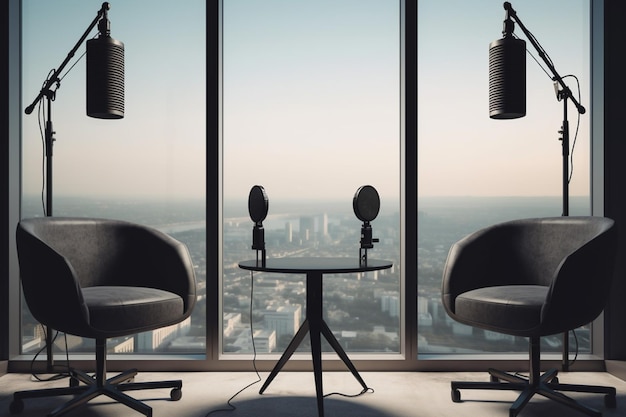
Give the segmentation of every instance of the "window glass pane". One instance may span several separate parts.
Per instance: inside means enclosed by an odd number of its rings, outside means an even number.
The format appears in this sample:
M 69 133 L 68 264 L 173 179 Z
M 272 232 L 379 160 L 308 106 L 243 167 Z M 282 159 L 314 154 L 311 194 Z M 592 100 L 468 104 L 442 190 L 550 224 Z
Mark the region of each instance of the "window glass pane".
M 205 3 L 201 0 L 179 2 L 133 0 L 113 2 L 108 13 L 112 37 L 124 43 L 125 55 L 125 117 L 120 120 L 104 120 L 86 117 L 85 42 L 81 45 L 62 73 L 51 113 L 55 136 L 53 159 L 53 215 L 58 216 L 79 216 L 123 219 L 156 227 L 187 244 L 196 268 L 199 299 L 191 319 L 179 326 L 133 337 L 128 340 L 110 342 L 110 352 L 186 352 L 205 353 L 205 259 L 206 255 L 205 234 L 205 67 Z M 25 107 L 35 99 L 50 71 L 60 65 L 96 16 L 101 6 L 97 3 L 74 0 L 23 0 L 23 72 L 22 101 Z M 31 115 L 23 115 L 22 217 L 44 216 L 42 189 L 44 182 L 42 131 L 48 108 L 36 106 Z M 22 325 L 23 352 L 34 352 L 42 346 L 41 331 L 24 306 Z M 67 341 L 71 351 L 93 351 L 92 344 L 71 338 Z M 92 29 L 87 39 L 97 36 L 97 29 Z M 57 344 L 64 348 L 60 338 Z
M 268 257 L 359 257 L 361 222 L 353 215 L 352 198 L 359 187 L 370 183 L 380 194 L 381 210 L 372 223 L 374 237 L 380 239 L 369 252 L 369 257 L 392 260 L 393 269 L 365 274 L 324 275 L 324 318 L 344 348 L 352 352 L 398 352 L 400 348 L 400 211 L 400 162 L 401 140 L 400 103 L 400 47 L 399 2 L 395 0 L 377 1 L 274 1 L 230 0 L 223 3 L 223 277 L 222 288 L 223 336 L 222 351 L 228 353 L 252 353 L 249 311 L 252 302 L 252 323 L 258 353 L 282 352 L 306 314 L 304 276 L 256 272 L 252 290 L 250 273 L 238 268 L 238 261 L 256 258 L 251 246 L 253 222 L 248 218 L 247 201 L 249 190 L 256 184 L 263 185 L 269 199 L 269 216 L 263 223 Z
M 544 72 L 545 65 L 519 26 L 515 25 L 515 34 L 526 41 L 527 91 L 527 116 L 516 120 L 493 120 L 489 118 L 488 93 L 488 52 L 490 42 L 500 39 L 505 12 L 500 0 L 486 0 L 481 2 L 420 0 L 418 7 L 418 118 L 418 248 L 418 353 L 527 352 L 527 340 L 475 330 L 452 321 L 446 314 L 440 302 L 441 278 L 449 247 L 462 237 L 482 227 L 502 221 L 519 218 L 562 215 L 563 211 L 562 198 L 562 148 L 559 131 L 564 121 L 563 102 L 557 100 L 551 77 Z M 589 0 L 529 1 L 512 4 L 521 21 L 535 36 L 552 60 L 555 67 L 582 105 L 589 109 L 589 43 L 590 35 Z M 572 149 L 569 215 L 590 214 L 589 180 L 590 176 L 590 112 L 579 117 L 570 100 L 569 107 L 570 144 Z M 576 331 L 581 351 L 590 351 L 590 331 L 586 328 Z M 561 335 L 545 338 L 544 351 L 561 351 Z

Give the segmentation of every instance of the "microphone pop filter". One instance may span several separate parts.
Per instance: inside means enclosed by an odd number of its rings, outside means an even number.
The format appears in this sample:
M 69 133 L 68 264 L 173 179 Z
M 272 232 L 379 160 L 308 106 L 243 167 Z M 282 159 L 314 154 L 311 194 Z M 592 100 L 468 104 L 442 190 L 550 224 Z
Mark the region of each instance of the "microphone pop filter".
M 124 117 L 124 44 L 108 36 L 102 36 L 87 41 L 86 62 L 86 87 L 87 95 L 86 104 L 87 116 L 104 119 L 120 119 Z
M 526 113 L 526 50 L 525 41 L 508 36 L 491 43 L 489 47 L 489 116 L 493 119 L 511 119 L 523 117 Z
M 355 214 L 359 220 L 366 222 L 374 220 L 379 213 L 380 205 L 380 200 L 379 195 L 376 189 L 368 184 L 358 189 L 353 199 L 353 209 Z
M 268 212 L 269 207 L 269 203 L 268 198 L 263 187 L 259 185 L 256 185 L 251 188 L 249 195 L 248 204 L 249 213 L 250 217 L 254 223 L 258 224 L 262 222 L 266 217 Z

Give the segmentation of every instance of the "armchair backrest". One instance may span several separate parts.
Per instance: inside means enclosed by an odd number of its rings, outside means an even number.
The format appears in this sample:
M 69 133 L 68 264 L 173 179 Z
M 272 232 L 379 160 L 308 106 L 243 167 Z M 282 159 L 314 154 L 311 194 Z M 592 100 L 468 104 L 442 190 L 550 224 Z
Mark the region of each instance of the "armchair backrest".
M 581 216 L 577 217 L 560 217 L 517 220 L 494 225 L 476 232 L 462 239 L 451 247 L 443 274 L 442 291 L 442 300 L 446 309 L 454 315 L 454 299 L 460 294 L 473 289 L 503 285 L 542 285 L 550 288 L 543 315 L 544 319 L 562 323 L 567 315 L 567 321 L 585 324 L 597 317 L 605 305 L 611 281 L 616 248 L 617 236 L 613 220 L 601 217 Z M 577 314 L 572 315 L 571 307 L 583 302 L 577 306 Z
M 61 331 L 68 319 L 88 321 L 88 312 L 82 300 L 81 288 L 96 286 L 131 286 L 156 288 L 172 292 L 181 296 L 185 304 L 185 311 L 190 312 L 195 302 L 195 277 L 192 263 L 186 245 L 152 228 L 123 221 L 100 219 L 48 217 L 22 220 L 17 227 L 16 236 L 21 279 L 26 300 L 32 313 L 37 320 Z M 64 322 L 51 324 L 51 320 Z
M 573 220 L 577 222 L 571 229 L 578 229 L 582 236 L 577 247 L 564 257 L 550 284 L 550 290 L 542 311 L 542 320 L 545 329 L 564 327 L 571 329 L 584 325 L 595 319 L 602 311 L 606 305 L 611 287 L 617 251 L 617 230 L 612 219 L 593 217 L 588 219 Z

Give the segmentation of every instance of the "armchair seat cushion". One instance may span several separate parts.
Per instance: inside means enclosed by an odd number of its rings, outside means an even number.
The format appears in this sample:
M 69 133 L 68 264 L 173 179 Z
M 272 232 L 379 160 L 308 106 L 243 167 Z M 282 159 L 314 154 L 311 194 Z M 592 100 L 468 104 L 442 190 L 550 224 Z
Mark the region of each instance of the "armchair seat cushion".
M 125 335 L 154 329 L 177 323 L 184 312 L 184 301 L 179 295 L 166 291 L 154 288 L 119 286 L 96 286 L 82 289 L 84 301 L 89 311 L 89 322 L 93 332 L 103 332 L 93 337 L 113 337 L 117 335 Z
M 508 285 L 487 287 L 468 291 L 459 295 L 455 302 L 455 317 L 460 318 L 463 323 L 477 327 L 506 334 L 525 336 L 530 335 L 541 323 L 541 312 L 549 290 L 548 286 L 528 285 Z

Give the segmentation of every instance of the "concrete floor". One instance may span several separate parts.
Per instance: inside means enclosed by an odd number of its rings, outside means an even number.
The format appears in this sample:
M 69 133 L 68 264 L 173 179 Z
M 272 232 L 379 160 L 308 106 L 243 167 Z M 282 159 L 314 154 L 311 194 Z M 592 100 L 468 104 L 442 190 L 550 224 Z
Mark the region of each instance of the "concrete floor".
M 232 402 L 236 409 L 229 411 L 219 411 L 228 408 L 227 401 L 238 391 L 257 380 L 256 374 L 248 372 L 226 372 L 166 373 L 151 372 L 139 374 L 134 381 L 148 381 L 183 378 L 183 395 L 180 401 L 169 401 L 169 390 L 136 391 L 131 394 L 153 407 L 153 417 L 194 417 L 217 416 L 248 417 L 318 417 L 313 378 L 310 372 L 281 372 L 262 396 L 258 393 L 261 383 L 257 383 L 241 392 Z M 325 417 L 451 417 L 466 416 L 495 417 L 509 417 L 508 409 L 517 396 L 515 391 L 462 391 L 462 403 L 451 402 L 450 380 L 488 380 L 487 374 L 480 372 L 449 373 L 439 372 L 362 372 L 361 376 L 373 391 L 356 397 L 333 395 L 324 398 Z M 606 409 L 602 394 L 572 394 L 573 397 L 602 412 L 605 417 L 626 416 L 626 382 L 607 373 L 597 372 L 571 372 L 558 374 L 561 383 L 578 383 L 614 386 L 617 390 L 617 409 Z M 8 374 L 0 377 L 0 416 L 9 416 L 9 406 L 14 391 L 57 386 L 67 386 L 68 379 L 52 382 L 37 382 L 25 374 Z M 105 397 L 101 397 L 66 415 L 70 416 L 93 417 L 141 416 L 138 412 L 119 404 L 115 404 Z M 567 415 L 573 417 L 585 415 L 537 395 L 518 416 L 522 417 Z M 326 372 L 323 376 L 325 393 L 359 394 L 361 387 L 349 372 Z M 45 416 L 55 407 L 71 397 L 62 397 L 25 400 L 21 417 Z M 265 379 L 268 373 L 262 373 L 260 378 Z

